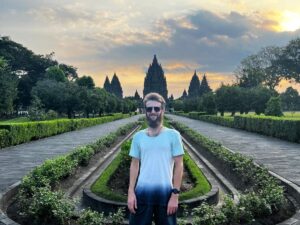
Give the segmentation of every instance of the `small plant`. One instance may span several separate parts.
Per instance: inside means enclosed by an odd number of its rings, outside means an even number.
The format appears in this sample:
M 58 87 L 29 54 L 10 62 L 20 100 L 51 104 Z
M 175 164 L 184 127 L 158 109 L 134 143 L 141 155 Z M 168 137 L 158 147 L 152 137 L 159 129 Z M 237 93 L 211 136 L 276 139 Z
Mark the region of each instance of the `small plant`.
M 211 206 L 206 203 L 202 203 L 200 206 L 194 209 L 193 208 L 193 213 L 192 215 L 194 216 L 193 220 L 193 224 L 202 225 L 220 225 L 225 224 L 226 220 L 226 218 L 224 214 L 220 211 L 215 208 L 216 207 Z
M 283 116 L 282 110 L 281 107 L 281 101 L 279 96 L 277 97 L 271 97 L 267 103 L 267 106 L 265 110 L 265 115 L 270 116 Z
M 78 221 L 79 225 L 105 225 L 104 214 L 102 213 L 97 212 L 89 209 L 85 210 L 83 210 L 80 215 L 80 217 Z
M 25 210 L 24 214 L 32 219 L 33 219 L 33 224 L 46 224 L 50 222 L 55 224 L 62 225 L 67 224 L 67 223 L 73 215 L 73 211 L 75 207 L 73 202 L 65 197 L 63 192 L 52 192 L 47 186 L 42 188 L 36 189 L 36 191 L 33 195 L 31 199 L 28 199 L 28 208 Z
M 123 208 L 119 208 L 117 212 L 112 214 L 112 213 L 109 214 L 108 219 L 111 223 L 113 225 L 119 225 L 123 224 L 123 222 L 125 215 L 125 209 Z

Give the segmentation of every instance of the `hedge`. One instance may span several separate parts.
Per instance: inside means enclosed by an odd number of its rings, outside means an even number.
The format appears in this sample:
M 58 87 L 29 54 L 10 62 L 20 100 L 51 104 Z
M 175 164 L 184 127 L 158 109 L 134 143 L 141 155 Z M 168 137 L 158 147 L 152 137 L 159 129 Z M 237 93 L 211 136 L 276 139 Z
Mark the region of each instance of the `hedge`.
M 70 131 L 72 131 L 86 127 L 97 125 L 104 123 L 109 122 L 120 119 L 129 117 L 129 114 L 122 114 L 120 113 L 113 116 L 107 116 L 98 118 L 94 118 L 86 119 L 88 118 L 76 119 L 60 119 L 47 121 L 31 122 L 18 123 L 4 124 L 0 124 L 0 148 L 6 147 L 8 146 L 15 145 L 33 140 L 51 136 Z M 7 132 L 3 132 L 2 129 L 9 131 Z
M 278 117 L 264 116 L 234 116 L 234 123 L 236 128 L 243 129 L 248 131 L 255 132 L 262 134 L 279 138 L 294 142 L 300 142 L 300 120 L 287 118 Z
M 191 114 L 176 113 L 174 114 L 179 115 L 212 123 L 228 127 L 236 128 L 245 130 L 261 134 L 278 138 L 294 142 L 300 143 L 300 120 L 296 119 L 280 117 L 265 116 L 247 115 L 241 115 L 232 117 L 212 115 L 199 115 L 195 113 Z
M 9 144 L 9 140 L 8 136 L 9 138 L 8 134 L 9 136 L 9 131 L 5 129 L 0 129 L 0 148 L 6 146 L 10 145 Z
M 135 121 L 134 123 L 130 123 L 118 129 L 115 133 L 111 133 L 103 138 L 99 139 L 95 143 L 88 145 L 79 147 L 67 154 L 50 159 L 46 160 L 44 163 L 37 167 L 31 172 L 22 179 L 21 187 L 26 193 L 31 194 L 35 188 L 44 187 L 48 186 L 53 187 L 61 180 L 66 177 L 72 174 L 78 166 L 86 166 L 93 155 L 99 152 L 106 147 L 110 147 L 113 143 L 117 139 L 119 135 L 124 135 L 124 130 L 128 131 L 138 124 Z

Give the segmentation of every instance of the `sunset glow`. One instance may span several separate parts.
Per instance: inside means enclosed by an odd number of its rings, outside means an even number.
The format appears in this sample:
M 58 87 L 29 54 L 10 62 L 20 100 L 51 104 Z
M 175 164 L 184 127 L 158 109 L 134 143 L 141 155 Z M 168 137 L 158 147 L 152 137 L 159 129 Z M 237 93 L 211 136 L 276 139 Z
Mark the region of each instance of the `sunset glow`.
M 283 32 L 284 31 L 295 31 L 300 28 L 300 13 L 296 13 L 287 11 L 288 12 L 284 12 L 282 18 L 283 16 L 281 23 L 280 21 L 280 26 Z
M 114 73 L 118 74 L 125 96 L 132 96 L 137 89 L 142 96 L 143 82 L 149 66 L 155 53 L 164 70 L 168 85 L 169 94 L 173 94 L 175 98 L 180 97 L 184 89 L 188 89 L 188 86 L 195 69 L 201 78 L 205 72 L 208 76 L 208 82 L 214 90 L 222 83 L 233 83 L 233 72 L 244 58 L 267 46 L 275 46 L 284 47 L 290 40 L 300 37 L 300 0 L 279 1 L 271 0 L 249 1 L 240 0 L 232 1 L 180 0 L 151 1 L 119 0 L 106 1 L 86 0 L 71 1 L 67 0 L 38 1 L 34 0 L 1 0 L 0 17 L 1 36 L 9 36 L 12 40 L 21 44 L 35 53 L 43 55 L 55 52 L 54 59 L 61 63 L 71 65 L 77 68 L 79 76 L 87 75 L 92 76 L 97 86 L 102 88 L 106 76 L 112 77 Z M 277 89 L 281 91 L 292 85 L 300 91 L 300 85 L 283 81 Z

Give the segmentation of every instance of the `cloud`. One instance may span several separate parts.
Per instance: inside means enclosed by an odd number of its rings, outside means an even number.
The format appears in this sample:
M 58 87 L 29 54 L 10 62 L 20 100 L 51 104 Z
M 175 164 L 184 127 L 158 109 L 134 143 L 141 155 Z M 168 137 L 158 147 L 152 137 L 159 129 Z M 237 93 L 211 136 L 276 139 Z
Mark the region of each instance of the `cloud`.
M 110 57 L 120 60 L 123 55 L 134 60 L 144 59 L 149 58 L 149 62 L 154 52 L 161 58 L 167 59 L 171 58 L 179 61 L 183 59 L 187 62 L 202 65 L 201 69 L 204 71 L 225 72 L 229 72 L 233 71 L 242 59 L 249 55 L 257 52 L 263 47 L 271 45 L 283 46 L 291 39 L 300 34 L 299 30 L 295 32 L 278 32 L 274 30 L 268 29 L 266 24 L 276 24 L 276 21 L 267 18 L 263 18 L 261 14 L 257 14 L 256 17 L 249 16 L 234 12 L 220 15 L 212 12 L 199 10 L 178 19 L 168 18 L 159 21 L 160 26 L 169 31 L 170 37 L 167 43 L 160 41 L 153 43 L 150 47 L 142 44 L 136 45 L 121 46 L 110 51 Z

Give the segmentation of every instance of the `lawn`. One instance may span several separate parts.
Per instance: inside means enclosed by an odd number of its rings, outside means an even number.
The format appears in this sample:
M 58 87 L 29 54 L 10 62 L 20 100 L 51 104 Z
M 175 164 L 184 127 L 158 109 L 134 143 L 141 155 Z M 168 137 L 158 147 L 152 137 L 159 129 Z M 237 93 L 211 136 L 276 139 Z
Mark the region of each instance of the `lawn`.
M 28 117 L 17 117 L 17 118 L 5 120 L 0 120 L 0 124 L 15 123 L 28 122 L 30 121 Z

